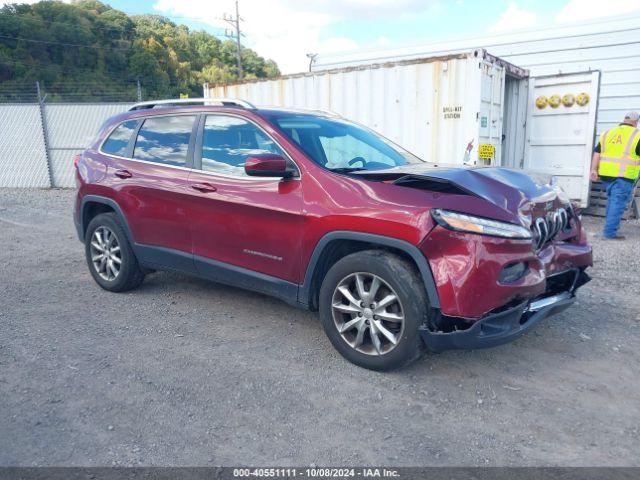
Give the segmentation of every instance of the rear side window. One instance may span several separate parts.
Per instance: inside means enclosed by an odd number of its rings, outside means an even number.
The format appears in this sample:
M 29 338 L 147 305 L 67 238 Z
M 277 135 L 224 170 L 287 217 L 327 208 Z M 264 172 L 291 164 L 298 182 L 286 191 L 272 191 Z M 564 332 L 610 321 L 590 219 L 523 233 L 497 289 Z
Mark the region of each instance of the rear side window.
M 284 156 L 283 152 L 269 137 L 253 124 L 243 119 L 237 117 L 221 115 L 207 115 L 204 125 L 202 143 L 202 170 L 237 176 L 246 176 L 244 165 L 247 158 L 252 155 L 270 153 Z
M 127 148 L 132 135 L 135 131 L 138 121 L 136 120 L 131 120 L 123 123 L 113 130 L 113 131 L 102 145 L 102 151 L 108 154 L 120 156 L 126 156 L 127 152 Z
M 137 159 L 157 163 L 176 166 L 182 166 L 186 164 L 188 148 L 194 122 L 196 116 L 183 115 L 181 116 L 165 116 L 148 118 L 144 122 L 138 133 L 134 150 L 133 157 Z

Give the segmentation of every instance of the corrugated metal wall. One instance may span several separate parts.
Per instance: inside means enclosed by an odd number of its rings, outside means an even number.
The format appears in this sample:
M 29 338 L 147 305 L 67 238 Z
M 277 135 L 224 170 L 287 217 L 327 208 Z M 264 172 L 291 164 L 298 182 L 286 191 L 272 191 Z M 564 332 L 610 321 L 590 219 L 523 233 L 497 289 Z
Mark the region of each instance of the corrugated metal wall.
M 600 70 L 602 74 L 597 119 L 597 131 L 601 132 L 620 122 L 626 111 L 631 109 L 640 110 L 640 15 L 635 17 L 605 18 L 597 21 L 542 28 L 492 36 L 459 40 L 428 45 L 373 52 L 356 53 L 319 57 L 313 70 L 322 70 L 371 63 L 433 56 L 445 53 L 454 53 L 475 48 L 484 48 L 490 53 L 498 56 L 518 66 L 529 69 L 532 76 Z
M 0 187 L 44 188 L 49 187 L 74 187 L 73 166 L 72 157 L 86 148 L 95 136 L 103 122 L 111 116 L 128 109 L 130 104 L 119 103 L 61 104 L 45 104 L 42 111 L 39 104 L 0 104 Z

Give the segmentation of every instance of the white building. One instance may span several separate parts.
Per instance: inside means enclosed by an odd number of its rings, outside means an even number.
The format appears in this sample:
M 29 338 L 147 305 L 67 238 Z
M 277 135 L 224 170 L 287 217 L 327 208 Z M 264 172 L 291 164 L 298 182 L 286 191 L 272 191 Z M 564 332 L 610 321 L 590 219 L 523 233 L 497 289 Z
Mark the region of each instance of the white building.
M 597 70 L 601 71 L 599 101 L 597 111 L 597 133 L 601 132 L 619 123 L 629 109 L 640 110 L 640 16 L 623 16 L 594 21 L 520 31 L 490 36 L 464 39 L 426 45 L 384 50 L 369 51 L 317 57 L 312 69 L 316 71 L 366 64 L 436 56 L 484 48 L 490 53 L 518 66 L 529 70 L 531 76 L 581 72 Z M 606 1 L 602 8 L 606 11 Z

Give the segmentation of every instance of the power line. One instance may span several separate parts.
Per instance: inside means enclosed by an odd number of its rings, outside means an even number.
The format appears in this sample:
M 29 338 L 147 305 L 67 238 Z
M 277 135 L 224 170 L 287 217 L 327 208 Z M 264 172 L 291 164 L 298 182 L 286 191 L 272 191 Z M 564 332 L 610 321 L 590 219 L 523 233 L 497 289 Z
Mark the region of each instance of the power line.
M 150 86 L 139 86 L 131 82 L 122 89 L 114 89 L 116 85 L 106 85 L 107 90 L 76 92 L 62 91 L 54 87 L 43 88 L 42 93 L 48 95 L 50 99 L 56 99 L 64 101 L 82 102 L 103 101 L 111 99 L 115 101 L 124 101 L 131 102 L 141 98 L 143 90 L 148 95 L 156 90 Z M 17 90 L 4 88 L 0 83 L 0 99 L 8 99 L 19 102 L 31 101 L 38 97 L 38 91 L 36 87 L 37 82 L 29 83 L 28 90 L 23 89 Z M 172 84 L 162 86 L 165 93 L 173 91 L 184 91 L 185 88 L 189 90 L 194 86 L 181 86 Z
M 74 23 L 64 22 L 57 20 L 46 20 L 28 16 L 22 15 L 12 14 L 10 16 L 26 23 L 35 22 L 51 26 L 55 24 L 58 25 L 66 25 L 76 29 L 80 28 L 91 33 L 95 30 L 108 32 L 111 33 L 118 30 L 115 28 L 100 27 L 95 25 L 89 26 L 83 25 L 78 23 Z M 113 41 L 126 42 L 130 40 L 118 39 L 113 39 Z M 87 19 L 84 16 L 83 19 Z
M 82 44 L 77 44 L 62 42 L 48 41 L 28 38 L 22 37 L 16 37 L 4 35 L 0 35 L 0 38 L 12 39 L 13 40 L 29 42 L 43 44 L 49 44 L 67 46 L 83 48 L 88 48 L 106 50 L 130 51 L 133 47 L 124 48 L 112 47 L 105 47 L 92 45 Z
M 47 90 L 63 91 L 66 89 L 74 89 L 86 87 L 100 87 L 107 88 L 116 85 L 126 87 L 137 88 L 137 80 L 133 79 L 126 79 L 111 77 L 110 80 L 117 80 L 111 83 L 102 83 L 97 80 L 93 82 L 76 82 L 67 80 L 55 81 L 45 85 Z M 30 81 L 23 81 L 19 83 L 0 83 L 0 90 L 7 91 L 14 91 L 18 92 L 27 91 L 33 88 L 34 83 Z M 183 85 L 176 81 L 170 81 L 164 82 L 156 80 L 143 81 L 140 82 L 142 87 L 152 87 L 156 86 L 165 87 L 183 87 L 189 85 Z M 110 78 L 106 74 L 99 72 L 92 72 L 104 77 Z
M 101 71 L 86 69 L 73 69 L 73 75 L 93 75 L 108 79 L 112 84 L 123 85 L 135 85 L 136 80 L 132 78 L 127 79 L 108 71 Z M 91 82 L 76 82 L 67 80 L 55 81 L 46 89 L 55 88 L 60 88 L 61 85 L 67 88 L 72 88 L 76 86 L 79 88 L 92 86 L 99 87 L 105 85 L 98 80 Z M 179 86 L 175 80 L 164 81 L 152 79 L 141 81 L 142 87 L 146 88 Z M 44 70 L 47 66 L 35 65 L 25 65 L 25 63 L 0 60 L 0 65 L 6 63 L 16 65 L 26 66 L 36 72 Z M 30 88 L 31 83 L 21 84 L 11 83 L 0 84 L 0 89 L 5 88 Z M 50 64 L 53 66 L 61 68 L 65 66 L 58 64 Z
M 135 47 L 131 46 L 126 48 L 116 47 L 106 47 L 93 45 L 68 43 L 64 42 L 48 41 L 29 38 L 23 37 L 16 37 L 4 35 L 0 35 L 0 38 L 10 39 L 12 40 L 28 42 L 42 44 L 46 44 L 66 46 L 80 48 L 87 48 L 103 50 L 126 51 L 130 51 Z
M 69 88 L 78 87 L 89 87 L 94 86 L 98 87 L 105 84 L 99 80 L 105 78 L 118 85 L 131 84 L 135 85 L 136 79 L 133 77 L 126 78 L 109 71 L 103 71 L 91 69 L 77 69 L 71 66 L 73 75 L 82 75 L 84 74 L 97 76 L 95 80 L 87 81 L 76 81 L 67 79 L 60 81 L 53 81 L 49 87 L 53 87 L 60 88 L 60 86 Z M 0 66 L 6 64 L 24 66 L 34 71 L 43 70 L 49 66 L 63 68 L 66 66 L 60 64 L 40 65 L 28 64 L 7 60 L 0 59 Z M 146 80 L 141 80 L 143 87 L 150 86 L 179 86 L 178 80 L 172 79 L 164 81 L 151 78 Z M 31 82 L 26 82 L 16 83 L 12 81 L 8 81 L 0 84 L 0 88 L 30 88 Z
M 126 80 L 114 72 L 93 70 L 93 68 L 77 69 L 72 66 L 65 66 L 65 61 L 56 64 L 49 59 L 43 60 L 31 57 L 28 61 L 17 62 L 0 58 L 0 65 L 11 69 L 11 65 L 23 67 L 32 77 L 40 71 L 55 72 L 59 69 L 72 68 L 74 75 L 84 73 L 91 76 L 99 76 L 107 79 L 113 83 L 105 85 L 98 80 L 92 82 L 52 82 L 46 91 L 53 95 L 82 97 L 124 95 L 129 95 L 128 92 L 111 90 L 117 86 L 124 89 L 136 88 L 139 94 L 141 87 L 151 91 L 158 89 L 192 89 L 197 87 L 190 82 L 182 83 L 175 79 L 166 82 L 152 79 L 144 82 L 140 86 L 134 85 L 135 80 L 131 78 Z M 191 17 L 174 15 L 148 14 L 162 18 L 177 18 L 201 21 L 208 24 L 212 20 L 221 20 L 231 24 L 235 31 L 230 33 L 225 30 L 225 37 L 235 41 L 237 48 L 237 64 L 239 79 L 243 77 L 241 37 L 245 35 L 240 31 L 240 22 L 245 20 L 239 16 L 238 2 L 236 1 L 235 16 L 226 13 L 223 18 L 217 17 Z M 0 39 L 12 40 L 16 42 L 24 42 L 74 48 L 85 48 L 95 50 L 129 52 L 137 47 L 133 44 L 125 48 L 121 47 L 59 41 L 0 34 Z M 29 24 L 36 22 L 43 25 L 56 26 L 66 25 L 82 29 L 89 32 L 100 31 L 118 32 L 118 29 L 95 25 L 89 26 L 79 22 L 74 23 L 30 17 L 26 15 L 8 14 L 19 21 L 22 27 L 38 28 Z M 21 95 L 32 94 L 34 88 L 12 83 L 2 85 L 0 82 L 0 94 L 9 95 Z M 132 42 L 135 40 L 112 39 L 113 42 Z M 122 11 L 123 14 L 139 16 L 146 14 L 126 12 Z M 213 37 L 223 37 L 219 33 L 205 32 Z M 80 20 L 91 21 L 91 17 L 82 16 Z M 134 31 L 137 29 L 134 23 Z
M 50 58 L 44 59 L 32 58 L 31 61 L 24 60 L 18 61 L 7 59 L 0 57 L 0 65 L 5 64 L 21 66 L 27 68 L 43 69 L 51 67 L 66 68 L 73 68 L 75 72 L 79 73 L 81 72 L 91 74 L 108 75 L 112 72 L 106 71 L 100 71 L 89 67 L 84 69 L 80 68 L 76 69 L 76 67 L 72 65 L 66 65 L 62 63 L 58 63 L 52 62 Z M 123 79 L 120 75 L 113 77 L 116 79 Z M 207 63 L 202 64 L 205 66 L 210 65 Z M 199 62 L 188 62 L 192 64 Z
M 241 51 L 240 37 L 245 35 L 240 32 L 240 21 L 243 20 L 239 15 L 238 10 L 238 3 L 236 0 L 236 13 L 235 17 L 227 14 L 223 17 L 213 17 L 213 19 L 217 19 L 225 21 L 232 24 L 235 29 L 235 33 L 230 33 L 225 29 L 225 34 L 218 33 L 206 32 L 210 35 L 217 38 L 228 38 L 236 40 L 238 52 L 238 69 L 240 78 L 242 78 Z M 94 45 L 82 44 L 43 40 L 31 38 L 5 35 L 0 35 L 0 38 L 33 43 L 56 45 L 66 46 L 80 48 L 87 48 L 101 50 L 128 51 L 132 49 L 132 46 L 126 47 L 106 47 Z M 51 25 L 54 24 L 71 26 L 75 28 L 79 27 L 89 31 L 94 30 L 113 31 L 114 29 L 96 26 L 87 26 L 76 23 L 63 22 L 56 20 L 47 20 L 13 14 L 12 16 L 26 22 L 33 21 Z M 124 14 L 137 16 L 150 15 L 161 17 L 197 20 L 210 20 L 203 17 L 195 17 L 155 14 L 138 14 L 130 12 L 120 11 Z M 116 39 L 112 41 L 123 42 L 133 41 L 134 40 Z M 212 27 L 217 29 L 222 30 L 222 27 Z
M 132 16 L 141 16 L 146 15 L 163 17 L 175 19 L 185 19 L 197 21 L 200 23 L 210 24 L 208 23 L 212 20 L 218 20 L 223 21 L 225 20 L 224 16 L 222 17 L 195 17 L 187 16 L 173 15 L 161 13 L 138 13 L 121 10 L 117 10 L 129 15 Z M 217 28 L 222 28 L 220 27 L 214 27 Z
M 48 62 L 48 64 L 43 64 L 38 61 L 38 63 L 25 63 L 24 61 L 20 62 L 9 60 L 0 59 L 0 65 L 5 64 L 24 67 L 29 69 L 38 70 L 44 70 L 51 67 L 61 68 L 65 68 L 65 65 L 58 63 L 54 63 Z M 84 74 L 105 76 L 111 80 L 123 82 L 123 78 L 120 76 L 108 71 L 101 71 L 93 69 L 83 69 L 81 68 L 77 69 L 72 66 L 68 67 L 73 69 L 73 74 Z M 124 80 L 127 81 L 134 81 L 132 80 Z
M 48 20 L 36 18 L 24 15 L 14 14 L 9 14 L 11 17 L 25 21 L 32 22 L 36 22 L 49 25 L 57 24 L 58 25 L 66 25 L 75 28 L 80 27 L 90 31 L 95 30 L 110 32 L 117 31 L 117 29 L 97 26 L 88 26 L 76 23 L 66 22 L 58 20 Z M 126 12 L 114 9 L 114 11 L 119 11 L 130 16 L 141 16 L 148 15 L 172 18 L 168 16 L 152 14 L 130 14 Z M 221 33 L 212 33 L 206 32 L 213 36 L 220 37 L 225 36 Z M 223 28 L 221 27 L 210 26 L 218 30 L 223 30 Z M 175 17 L 178 18 L 191 18 L 189 17 Z M 86 16 L 82 19 L 89 20 Z M 116 40 L 119 41 L 128 41 L 126 40 Z

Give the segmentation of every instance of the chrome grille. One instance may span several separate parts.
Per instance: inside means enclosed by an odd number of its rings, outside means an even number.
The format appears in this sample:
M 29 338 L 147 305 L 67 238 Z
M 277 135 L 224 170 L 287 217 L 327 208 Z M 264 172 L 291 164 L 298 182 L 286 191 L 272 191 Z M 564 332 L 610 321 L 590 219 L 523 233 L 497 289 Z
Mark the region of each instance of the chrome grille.
M 535 219 L 532 226 L 533 239 L 535 249 L 539 250 L 546 244 L 554 239 L 557 234 L 569 227 L 569 212 L 564 208 L 560 208 L 552 212 L 548 212 L 545 216 Z

